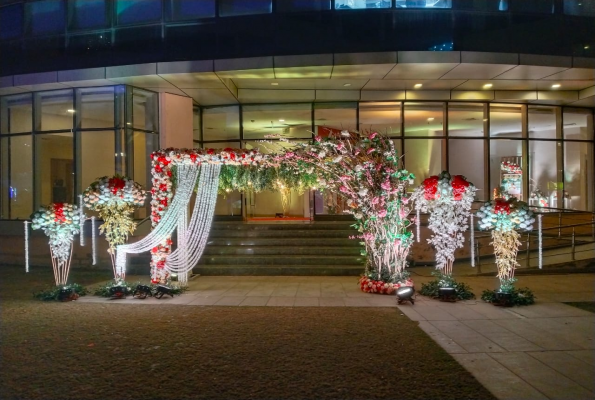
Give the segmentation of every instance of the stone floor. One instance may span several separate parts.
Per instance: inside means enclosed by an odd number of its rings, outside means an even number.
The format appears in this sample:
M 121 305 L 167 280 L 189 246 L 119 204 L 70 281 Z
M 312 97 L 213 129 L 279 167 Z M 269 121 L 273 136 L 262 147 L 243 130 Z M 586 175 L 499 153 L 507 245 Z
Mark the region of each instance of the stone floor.
M 138 300 L 130 298 L 116 301 L 127 304 L 172 304 L 206 306 L 359 307 L 394 307 L 413 320 L 418 321 L 421 328 L 466 368 L 499 399 L 595 399 L 595 314 L 566 305 L 562 301 L 595 301 L 595 274 L 521 276 L 516 286 L 529 286 L 537 296 L 536 304 L 528 307 L 499 308 L 478 300 L 453 303 L 443 303 L 417 295 L 415 304 L 397 305 L 395 297 L 361 293 L 355 277 L 198 277 L 190 281 L 190 290 L 183 295 L 172 298 Z M 483 289 L 496 287 L 496 277 L 460 277 L 471 286 L 479 297 Z M 425 269 L 416 269 L 414 279 L 418 287 L 430 278 Z M 91 296 L 78 300 L 82 302 L 106 302 L 111 300 Z

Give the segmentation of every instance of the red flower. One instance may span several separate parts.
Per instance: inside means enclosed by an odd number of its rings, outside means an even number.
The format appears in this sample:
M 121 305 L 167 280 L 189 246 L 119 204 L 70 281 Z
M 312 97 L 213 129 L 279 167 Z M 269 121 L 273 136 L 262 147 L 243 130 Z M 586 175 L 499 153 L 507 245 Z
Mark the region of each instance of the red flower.
M 215 153 L 215 150 L 213 149 L 207 149 L 207 154 L 211 155 Z
M 452 180 L 451 187 L 452 185 L 453 191 L 453 195 L 455 200 L 461 200 L 465 192 L 467 187 L 469 186 L 469 182 L 465 180 L 464 176 L 459 175 L 455 175 Z
M 168 170 L 167 172 L 167 176 L 170 177 L 172 176 L 172 174 L 171 170 Z
M 497 214 L 510 214 L 510 204 L 507 200 L 503 199 L 497 199 L 495 200 L 494 213 Z
M 124 189 L 126 183 L 123 179 L 115 177 L 109 179 L 108 184 L 111 189 L 112 194 L 116 195 L 117 192 Z
M 195 154 L 190 154 L 190 156 L 192 163 L 196 163 L 197 157 L 197 155 Z
M 433 175 L 426 179 L 422 182 L 422 186 L 424 187 L 424 198 L 427 200 L 434 200 L 436 197 L 438 181 L 438 176 Z

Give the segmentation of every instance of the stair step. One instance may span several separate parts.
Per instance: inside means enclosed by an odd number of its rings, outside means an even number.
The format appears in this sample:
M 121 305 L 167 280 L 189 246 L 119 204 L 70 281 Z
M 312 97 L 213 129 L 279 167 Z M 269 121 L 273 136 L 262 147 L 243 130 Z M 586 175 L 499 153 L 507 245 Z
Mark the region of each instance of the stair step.
M 212 246 L 289 246 L 314 246 L 323 244 L 325 246 L 361 247 L 357 239 L 349 239 L 348 237 L 338 238 L 282 238 L 277 238 L 254 236 L 256 237 L 240 238 L 235 237 L 233 238 L 214 238 L 212 237 L 208 239 L 207 247 Z
M 208 238 L 221 238 L 244 237 L 275 238 L 295 238 L 306 237 L 329 238 L 348 238 L 357 234 L 355 230 L 351 229 L 323 230 L 325 231 L 313 230 L 305 230 L 300 230 L 229 230 L 212 230 Z
M 213 255 L 231 255 L 246 256 L 269 255 L 288 255 L 292 256 L 299 255 L 317 255 L 322 256 L 326 255 L 343 256 L 359 256 L 362 248 L 353 246 L 346 247 L 336 246 L 303 246 L 303 244 L 299 246 L 262 246 L 258 245 L 250 246 L 244 246 L 210 245 L 205 248 L 204 256 Z
M 213 275 L 227 275 L 250 276 L 273 276 L 277 275 L 286 276 L 358 276 L 362 274 L 364 270 L 363 265 L 357 266 L 302 265 L 292 265 L 280 264 L 278 265 L 264 266 L 242 265 L 203 265 L 195 267 L 192 272 L 198 274 L 206 276 Z
M 312 230 L 317 231 L 340 230 L 353 230 L 352 226 L 353 222 L 346 223 L 340 222 L 342 223 L 287 223 L 265 224 L 255 224 L 233 223 L 213 223 L 211 231 L 228 230 L 232 231 L 235 230 L 247 231 L 251 230 L 256 231 L 264 231 L 273 230 L 271 231 L 288 230 L 292 231 L 299 230 Z
M 284 265 L 338 265 L 363 266 L 366 259 L 362 256 L 317 256 L 297 255 L 291 256 L 265 255 L 232 256 L 219 255 L 203 255 L 198 265 L 268 265 L 275 266 L 283 264 Z

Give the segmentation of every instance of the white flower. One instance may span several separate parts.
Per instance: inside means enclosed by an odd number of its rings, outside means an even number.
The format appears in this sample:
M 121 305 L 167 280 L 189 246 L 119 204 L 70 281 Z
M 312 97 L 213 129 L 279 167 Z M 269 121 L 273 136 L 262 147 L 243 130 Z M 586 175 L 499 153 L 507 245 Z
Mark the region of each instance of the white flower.
M 368 192 L 368 189 L 367 188 L 363 188 L 359 190 L 358 194 L 361 196 L 366 196 Z
M 341 136 L 345 137 L 349 137 L 350 135 L 349 131 L 347 130 L 342 130 L 341 132 Z
M 332 162 L 336 163 L 340 162 L 342 160 L 342 156 L 338 156 L 332 160 L 334 161 Z

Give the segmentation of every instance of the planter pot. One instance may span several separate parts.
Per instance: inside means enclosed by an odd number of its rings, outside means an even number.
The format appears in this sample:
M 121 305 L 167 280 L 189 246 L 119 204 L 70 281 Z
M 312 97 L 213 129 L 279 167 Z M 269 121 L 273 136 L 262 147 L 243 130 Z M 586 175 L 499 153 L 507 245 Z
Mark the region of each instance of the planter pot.
M 440 301 L 445 302 L 456 302 L 457 300 L 457 293 L 455 288 L 448 287 L 444 287 L 439 289 L 439 297 Z
M 69 301 L 76 300 L 80 297 L 79 296 L 75 291 L 74 289 L 70 288 L 61 288 L 58 295 L 58 300 L 64 302 Z
M 112 299 L 125 299 L 127 295 L 127 288 L 124 286 L 114 286 L 109 289 L 109 291 Z
M 495 295 L 495 299 L 493 303 L 496 306 L 507 307 L 511 307 L 513 306 L 512 299 L 512 293 L 496 292 Z

